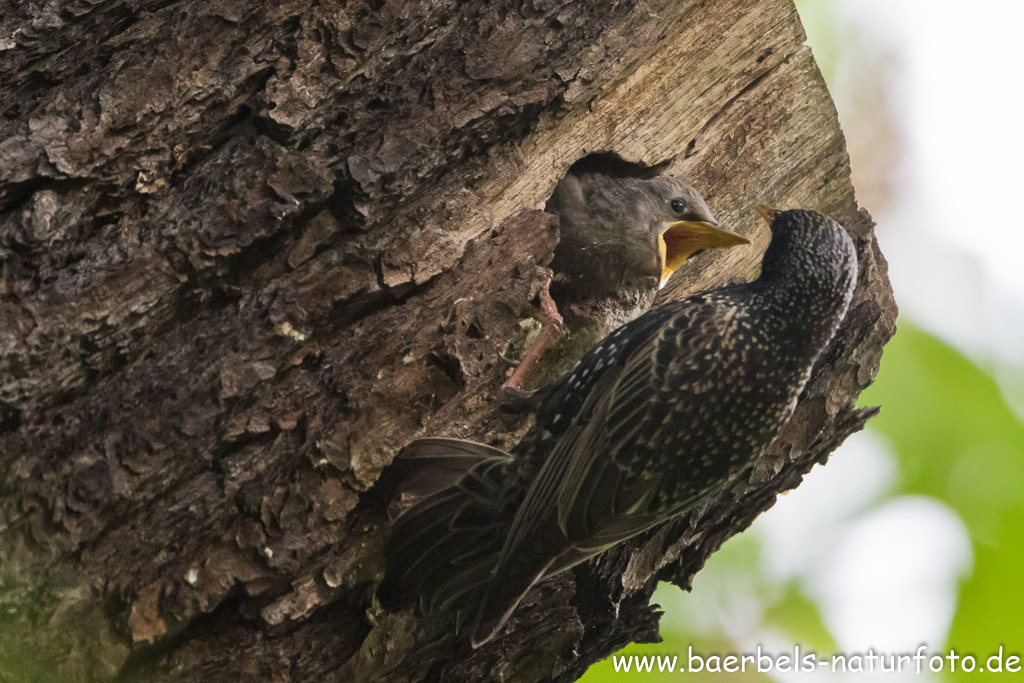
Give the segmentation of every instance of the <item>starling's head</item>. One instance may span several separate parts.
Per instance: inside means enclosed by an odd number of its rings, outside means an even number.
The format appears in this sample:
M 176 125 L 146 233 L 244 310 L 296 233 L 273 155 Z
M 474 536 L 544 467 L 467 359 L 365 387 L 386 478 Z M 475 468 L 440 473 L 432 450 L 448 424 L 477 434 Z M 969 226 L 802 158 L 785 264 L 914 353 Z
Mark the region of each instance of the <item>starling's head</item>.
M 693 187 L 675 178 L 664 176 L 649 180 L 650 189 L 654 202 L 652 208 L 653 220 L 649 223 L 657 238 L 660 272 L 660 282 L 662 287 L 674 271 L 693 255 L 705 249 L 731 247 L 751 243 L 747 238 L 719 227 L 705 201 Z
M 758 212 L 770 224 L 772 238 L 763 258 L 761 279 L 765 281 L 784 281 L 803 295 L 833 294 L 849 300 L 857 273 L 857 258 L 852 239 L 841 225 L 826 215 L 811 210 L 781 210 L 758 206 Z

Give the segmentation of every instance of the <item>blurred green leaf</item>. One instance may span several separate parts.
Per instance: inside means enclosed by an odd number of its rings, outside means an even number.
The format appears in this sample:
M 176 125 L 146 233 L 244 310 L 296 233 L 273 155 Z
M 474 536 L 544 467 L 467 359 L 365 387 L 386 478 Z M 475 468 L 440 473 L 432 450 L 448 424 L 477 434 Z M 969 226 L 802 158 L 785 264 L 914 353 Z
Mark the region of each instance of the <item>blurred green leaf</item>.
M 836 650 L 835 641 L 822 620 L 819 606 L 804 593 L 800 584 L 792 582 L 787 585 L 782 598 L 770 606 L 765 615 L 765 621 L 778 626 L 780 630 L 792 637 L 793 642 L 821 654 L 833 654 Z
M 1024 426 L 1010 409 L 993 378 L 952 347 L 905 322 L 892 342 L 887 346 L 877 382 L 863 394 L 863 403 L 883 405 L 882 412 L 870 425 L 888 439 L 900 460 L 902 492 L 925 494 L 947 503 L 962 519 L 970 532 L 975 556 L 973 573 L 963 584 L 947 647 L 986 658 L 1004 644 L 1007 652 L 1024 656 L 1024 594 L 1021 590 L 1020 568 L 1024 565 Z M 947 680 L 978 679 L 980 674 L 958 673 Z

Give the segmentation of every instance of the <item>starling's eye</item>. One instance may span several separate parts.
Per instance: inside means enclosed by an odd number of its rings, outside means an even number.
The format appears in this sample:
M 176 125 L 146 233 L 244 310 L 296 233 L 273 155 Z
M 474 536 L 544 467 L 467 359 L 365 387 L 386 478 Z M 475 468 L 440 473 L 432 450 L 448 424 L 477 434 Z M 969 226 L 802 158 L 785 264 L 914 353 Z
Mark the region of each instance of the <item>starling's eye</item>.
M 687 206 L 686 202 L 681 199 L 673 199 L 670 204 L 671 208 L 674 212 L 678 214 L 682 214 L 686 210 Z

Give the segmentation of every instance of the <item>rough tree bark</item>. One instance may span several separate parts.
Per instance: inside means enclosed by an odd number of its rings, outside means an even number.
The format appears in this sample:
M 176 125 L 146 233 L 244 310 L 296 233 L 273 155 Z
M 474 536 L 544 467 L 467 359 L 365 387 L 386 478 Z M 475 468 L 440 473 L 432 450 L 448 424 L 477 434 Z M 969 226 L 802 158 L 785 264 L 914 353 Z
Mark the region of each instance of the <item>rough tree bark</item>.
M 0 679 L 569 680 L 628 641 L 657 639 L 657 611 L 648 601 L 658 579 L 687 587 L 710 553 L 749 523 L 869 417 L 853 403 L 874 375 L 897 313 L 869 216 L 856 206 L 837 117 L 790 0 L 623 0 L 609 3 L 440 1 L 28 0 L 6 5 L 0 20 Z M 535 209 L 572 161 L 597 149 L 652 163 L 674 157 L 673 171 L 699 187 L 722 222 L 753 238 L 755 247 L 698 257 L 665 295 L 672 297 L 755 274 L 768 231 L 755 222 L 755 202 L 816 208 L 838 217 L 856 238 L 862 269 L 851 313 L 817 369 L 786 432 L 751 471 L 694 513 L 533 590 L 502 637 L 476 652 L 459 642 L 431 645 L 413 614 L 382 614 L 371 602 L 387 525 L 372 485 L 399 447 L 417 435 L 452 435 L 509 446 L 524 429 L 523 418 L 496 411 L 497 390 L 508 370 L 498 354 L 520 337 L 542 263 L 557 242 L 557 221 Z

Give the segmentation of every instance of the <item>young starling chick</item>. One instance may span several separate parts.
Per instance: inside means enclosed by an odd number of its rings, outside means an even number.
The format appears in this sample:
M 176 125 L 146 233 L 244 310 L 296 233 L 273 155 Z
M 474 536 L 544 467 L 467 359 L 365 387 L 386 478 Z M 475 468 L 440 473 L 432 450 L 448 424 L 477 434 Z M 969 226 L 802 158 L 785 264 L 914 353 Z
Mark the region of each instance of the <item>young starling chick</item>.
M 763 452 L 787 422 L 818 358 L 846 313 L 856 283 L 857 261 L 852 240 L 838 223 L 816 211 L 760 209 L 771 224 L 772 236 L 757 280 L 701 293 L 658 308 L 619 328 L 586 356 L 546 397 L 536 413 L 536 424 L 510 454 L 473 442 L 438 439 L 415 441 L 403 450 L 395 464 L 428 479 L 432 471 L 444 488 L 422 500 L 397 519 L 386 551 L 387 569 L 381 596 L 417 592 L 427 613 L 458 614 L 457 622 L 468 623 L 474 648 L 495 637 L 530 586 L 696 506 L 704 496 L 724 486 Z
M 544 320 L 541 333 L 523 355 L 518 368 L 504 385 L 506 389 L 520 390 L 547 349 L 556 341 L 565 321 L 566 336 L 545 361 L 547 372 L 530 383 L 542 385 L 562 375 L 575 361 L 618 326 L 648 310 L 660 286 L 691 256 L 700 250 L 750 244 L 748 239 L 719 227 L 702 197 L 691 185 L 672 177 L 658 175 L 665 164 L 652 167 L 626 161 L 611 152 L 594 153 L 574 163 L 555 189 L 544 210 L 560 216 L 560 237 L 551 265 L 554 276 L 549 292 L 540 292 Z

